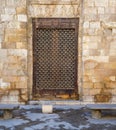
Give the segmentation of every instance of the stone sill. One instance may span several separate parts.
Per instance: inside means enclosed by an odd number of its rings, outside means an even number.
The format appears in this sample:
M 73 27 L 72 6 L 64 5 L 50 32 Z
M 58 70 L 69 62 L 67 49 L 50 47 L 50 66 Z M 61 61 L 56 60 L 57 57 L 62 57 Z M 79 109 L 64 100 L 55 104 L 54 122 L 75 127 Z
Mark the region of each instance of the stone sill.
M 89 102 L 85 101 L 76 100 L 78 101 L 74 100 L 70 100 L 60 101 L 45 101 L 47 100 L 43 101 L 45 100 L 42 100 L 38 101 L 28 101 L 28 104 L 31 105 L 37 105 L 41 104 L 41 105 L 45 104 L 56 105 L 80 105 L 93 104 L 116 104 L 116 102 L 112 102 L 108 103 L 110 102 L 106 103 L 99 103 L 92 102 L 90 101 L 91 102 L 87 101 Z
M 75 5 L 79 4 L 79 0 L 29 0 L 29 4 L 33 4 L 42 5 Z

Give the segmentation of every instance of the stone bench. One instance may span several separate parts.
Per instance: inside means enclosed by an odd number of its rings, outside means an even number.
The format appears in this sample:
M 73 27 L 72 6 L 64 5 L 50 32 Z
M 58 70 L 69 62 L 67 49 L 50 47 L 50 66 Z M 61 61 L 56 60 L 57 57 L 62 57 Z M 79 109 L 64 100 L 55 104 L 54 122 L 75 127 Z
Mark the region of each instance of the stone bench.
M 87 107 L 87 108 L 91 110 L 92 110 L 92 118 L 94 118 L 98 119 L 102 117 L 101 109 L 102 110 L 116 110 L 116 104 L 89 104 L 85 106 Z
M 13 112 L 12 114 L 13 110 L 15 110 L 19 108 L 19 105 L 11 104 L 0 104 L 0 111 L 3 111 L 3 119 L 8 119 L 13 118 Z

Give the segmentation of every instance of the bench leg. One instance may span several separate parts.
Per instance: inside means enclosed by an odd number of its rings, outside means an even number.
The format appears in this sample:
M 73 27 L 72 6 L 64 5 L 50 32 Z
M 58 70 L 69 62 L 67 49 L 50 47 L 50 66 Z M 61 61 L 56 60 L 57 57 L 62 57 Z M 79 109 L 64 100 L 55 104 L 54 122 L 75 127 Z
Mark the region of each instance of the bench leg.
M 4 110 L 4 113 L 3 118 L 5 119 L 9 119 L 13 117 L 12 112 L 11 110 Z
M 96 118 L 97 119 L 101 118 L 101 110 L 92 110 L 92 118 Z

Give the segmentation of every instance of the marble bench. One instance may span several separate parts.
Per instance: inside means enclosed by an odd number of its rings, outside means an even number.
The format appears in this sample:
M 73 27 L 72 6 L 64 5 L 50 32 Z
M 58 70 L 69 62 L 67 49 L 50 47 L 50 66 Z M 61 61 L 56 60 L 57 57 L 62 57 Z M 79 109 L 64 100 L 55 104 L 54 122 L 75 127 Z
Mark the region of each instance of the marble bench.
M 13 118 L 13 112 L 12 114 L 13 110 L 15 110 L 19 108 L 19 105 L 11 104 L 0 104 L 0 111 L 3 111 L 3 119 L 8 119 Z
M 86 107 L 91 110 L 92 110 L 92 118 L 97 118 L 98 119 L 102 117 L 101 109 L 102 110 L 116 110 L 116 104 L 87 104 Z

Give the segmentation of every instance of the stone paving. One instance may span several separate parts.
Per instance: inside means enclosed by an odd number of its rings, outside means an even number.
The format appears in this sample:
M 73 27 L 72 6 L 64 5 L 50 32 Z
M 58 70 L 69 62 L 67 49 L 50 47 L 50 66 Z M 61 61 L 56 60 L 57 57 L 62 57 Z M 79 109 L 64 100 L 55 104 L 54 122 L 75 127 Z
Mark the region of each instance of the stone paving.
M 14 116 L 14 118 L 13 119 L 5 120 L 0 119 L 0 130 L 94 130 L 115 130 L 116 128 L 116 111 L 105 111 L 101 114 L 104 116 L 100 119 L 92 119 L 91 116 L 91 111 L 87 109 L 83 106 L 77 105 L 54 105 L 53 108 L 53 113 L 51 114 L 43 114 L 42 111 L 42 106 L 40 105 L 24 105 L 26 106 L 21 106 L 19 110 L 15 110 L 13 114 Z M 109 116 L 110 114 L 110 118 Z

